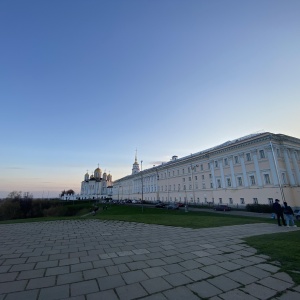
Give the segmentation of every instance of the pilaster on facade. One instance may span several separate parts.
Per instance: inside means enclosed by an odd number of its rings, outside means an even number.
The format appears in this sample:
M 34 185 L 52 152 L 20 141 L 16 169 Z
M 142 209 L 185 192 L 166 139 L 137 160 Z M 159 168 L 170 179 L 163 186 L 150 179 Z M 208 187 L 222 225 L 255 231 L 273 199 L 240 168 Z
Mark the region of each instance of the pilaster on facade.
M 263 186 L 261 174 L 258 161 L 257 154 L 258 156 L 258 151 L 257 149 L 253 149 L 252 151 L 251 149 L 251 152 L 253 159 L 255 169 L 257 180 L 258 186 L 261 187 Z
M 243 153 L 239 153 L 239 159 L 241 164 L 243 176 L 244 185 L 245 187 L 249 187 L 249 185 L 247 175 L 244 159 L 244 153 L 242 152 Z
M 295 149 L 292 149 L 292 159 L 293 165 L 296 175 L 297 181 L 297 185 L 300 185 L 300 174 L 299 167 L 297 159 L 297 153 Z
M 237 188 L 237 184 L 234 170 L 233 161 L 233 157 L 231 154 L 229 157 L 228 155 L 229 167 L 230 165 L 231 176 L 232 186 L 233 188 Z
M 282 149 L 284 157 L 284 161 L 287 169 L 288 179 L 289 184 L 293 186 L 295 185 L 295 182 L 291 167 L 290 160 L 288 154 L 288 148 L 286 147 L 282 147 Z
M 280 179 L 276 165 L 277 167 L 278 163 L 275 160 L 275 154 L 270 144 L 264 148 L 267 153 L 267 155 L 270 167 L 271 173 L 273 180 L 274 185 L 277 186 L 280 184 Z
M 224 173 L 223 164 L 223 159 L 219 159 L 218 162 L 220 170 L 221 178 L 221 182 L 222 188 L 226 188 L 225 181 Z
M 214 160 L 212 160 L 209 162 L 210 166 L 211 176 L 212 184 L 212 188 L 215 189 L 216 189 L 216 184 L 214 170 Z

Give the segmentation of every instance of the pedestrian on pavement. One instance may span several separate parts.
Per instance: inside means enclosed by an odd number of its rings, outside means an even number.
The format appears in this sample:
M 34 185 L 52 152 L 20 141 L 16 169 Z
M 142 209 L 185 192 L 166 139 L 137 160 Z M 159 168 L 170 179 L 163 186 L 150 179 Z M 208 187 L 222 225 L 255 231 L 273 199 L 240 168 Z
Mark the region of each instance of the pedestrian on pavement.
M 291 226 L 296 227 L 298 226 L 296 224 L 295 226 L 294 219 L 294 214 L 293 210 L 289 205 L 288 207 L 287 202 L 283 202 L 284 206 L 283 212 L 285 217 L 285 220 L 288 228 L 291 221 Z
M 283 209 L 281 205 L 278 203 L 281 202 L 277 199 L 275 199 L 275 203 L 273 205 L 273 210 L 277 217 L 278 226 L 282 226 L 280 220 L 281 219 L 284 226 L 286 226 L 286 224 L 283 214 Z

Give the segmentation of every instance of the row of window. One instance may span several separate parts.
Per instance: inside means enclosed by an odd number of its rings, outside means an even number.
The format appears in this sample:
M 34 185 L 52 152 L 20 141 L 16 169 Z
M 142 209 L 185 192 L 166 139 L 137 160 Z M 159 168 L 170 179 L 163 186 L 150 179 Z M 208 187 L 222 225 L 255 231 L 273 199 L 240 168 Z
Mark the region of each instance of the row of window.
M 159 190 L 162 191 L 168 191 L 166 190 L 172 191 L 170 190 L 176 191 L 176 185 L 174 184 L 173 183 L 173 188 L 172 190 L 172 185 L 169 185 L 169 189 L 167 185 L 166 184 L 164 189 L 162 185 Z M 254 186 L 257 185 L 256 179 L 255 175 L 250 175 L 249 178 L 249 182 L 250 186 Z M 267 185 L 271 184 L 270 176 L 268 173 L 264 174 L 263 173 L 264 184 Z M 155 186 L 151 185 L 152 186 L 144 186 L 145 192 L 156 192 L 156 190 Z M 226 179 L 225 183 L 228 188 L 232 187 L 232 182 L 231 177 L 226 177 Z M 244 186 L 243 185 L 243 179 L 240 175 L 237 178 L 237 185 L 240 187 Z M 222 184 L 221 179 L 217 179 L 216 183 L 216 187 L 218 188 L 222 188 Z M 287 183 L 285 173 L 282 173 L 282 183 L 285 184 Z M 199 189 L 199 185 L 195 181 L 194 186 L 195 189 Z M 203 181 L 202 184 L 202 189 L 206 189 L 206 185 Z M 180 191 L 181 189 L 181 184 L 177 185 L 177 190 Z M 189 186 L 189 190 L 193 190 L 193 186 L 191 183 Z M 213 183 L 211 180 L 210 184 L 210 188 L 213 188 Z M 187 189 L 185 184 L 183 184 L 183 190 Z M 203 174 L 202 176 L 202 180 L 206 179 L 205 178 Z M 191 181 L 191 177 L 188 177 L 188 181 Z M 185 180 L 187 179 L 183 178 L 183 182 L 187 181 Z M 211 174 L 209 174 L 209 177 L 212 178 Z M 197 180 L 197 176 L 195 176 L 195 180 Z
M 184 189 L 182 190 L 187 190 L 187 186 L 188 186 L 188 190 L 192 190 L 194 189 L 198 190 L 200 188 L 198 182 L 194 182 L 194 186 L 191 182 L 189 185 L 183 184 L 184 185 L 179 184 L 167 185 L 162 185 L 158 188 L 160 192 L 167 191 L 180 191 L 182 187 Z M 150 192 L 156 192 L 156 186 L 154 185 L 144 185 L 144 191 L 145 193 Z M 270 174 L 266 173 L 262 175 L 264 180 L 264 185 L 270 185 L 271 183 Z M 249 178 L 249 182 L 250 186 L 253 186 L 257 185 L 256 179 L 256 175 L 251 175 L 247 178 Z M 226 176 L 225 181 L 226 188 L 231 188 L 232 186 L 232 181 L 231 177 L 227 177 Z M 244 186 L 243 178 L 242 176 L 238 176 L 236 177 L 237 181 L 237 186 L 241 187 Z M 220 178 L 217 178 L 216 183 L 216 188 L 223 188 L 222 186 L 222 182 Z M 285 173 L 282 173 L 281 176 L 282 183 L 285 184 L 287 183 L 286 177 Z M 141 186 L 136 186 L 134 190 L 135 190 L 135 192 L 141 191 Z M 206 185 L 205 182 L 202 182 L 202 189 L 206 189 Z M 210 184 L 210 188 L 214 188 L 213 183 L 211 180 Z M 204 175 L 202 175 L 202 179 L 204 180 Z M 188 180 L 191 181 L 191 177 L 189 177 Z M 195 176 L 195 180 L 197 180 L 197 176 Z M 185 182 L 185 178 L 183 178 L 183 182 Z M 211 179 L 212 178 L 211 174 L 209 174 Z
M 168 177 L 170 178 L 172 173 L 173 178 L 175 176 L 175 170 L 173 170 L 171 174 L 171 171 L 165 172 L 160 174 L 160 178 L 163 179 Z M 190 173 L 192 171 L 196 172 L 199 165 L 195 165 L 187 168 L 187 172 Z M 259 150 L 259 158 L 262 159 L 266 158 L 264 150 Z M 251 161 L 252 161 L 251 153 L 246 153 L 246 161 L 250 162 Z M 235 156 L 234 157 L 234 162 L 235 164 L 239 164 L 240 162 L 239 156 L 237 155 Z M 214 165 L 217 169 L 219 166 L 219 161 L 217 160 L 215 162 L 214 160 Z M 224 165 L 227 166 L 228 164 L 228 158 L 224 158 Z M 204 168 L 203 164 L 200 164 L 200 170 L 202 171 L 205 169 Z M 209 161 L 207 164 L 207 169 L 210 169 L 211 166 Z M 182 168 L 182 172 L 181 174 L 185 174 L 185 168 Z M 178 169 L 177 168 L 177 173 L 176 175 L 180 175 L 180 170 Z
M 245 198 L 240 198 L 237 200 L 232 199 L 234 198 L 228 198 L 225 202 L 223 198 L 218 198 L 217 202 L 213 197 L 211 201 L 210 201 L 206 198 L 202 199 L 198 198 L 194 200 L 193 197 L 187 198 L 189 197 L 173 197 L 173 199 L 170 195 L 170 197 L 161 197 L 157 200 L 166 201 L 177 201 L 181 202 L 182 201 L 190 203 L 198 204 L 202 203 L 209 204 L 222 204 L 237 205 L 235 204 L 245 205 Z M 259 204 L 259 200 L 255 197 L 256 198 L 252 198 L 252 204 Z M 269 204 L 273 204 L 273 198 L 268 198 L 268 200 Z M 150 200 L 150 198 L 146 198 L 145 200 Z
M 264 184 L 267 185 L 271 184 L 270 175 L 267 173 L 262 175 L 264 175 Z M 256 185 L 256 180 L 254 175 L 250 175 L 249 177 L 250 181 L 250 185 L 252 186 Z M 160 191 L 167 190 L 171 191 L 172 189 L 172 185 L 166 186 L 168 185 L 165 185 L 165 189 L 163 185 L 160 187 Z M 243 179 L 240 175 L 237 178 L 237 185 L 241 187 L 242 185 L 243 187 Z M 227 177 L 226 180 L 226 187 L 232 187 L 231 177 Z M 222 186 L 221 179 L 217 179 L 217 188 L 222 188 Z M 180 191 L 181 189 L 181 183 L 177 185 L 177 190 Z M 206 187 L 205 183 L 203 181 L 202 186 L 204 190 Z M 195 184 L 195 189 L 199 188 L 197 181 Z M 189 186 L 189 190 L 192 190 L 193 186 L 191 183 Z M 176 191 L 176 186 L 174 183 L 173 186 L 173 191 Z M 213 183 L 211 180 L 210 184 L 210 188 L 213 188 Z M 186 186 L 184 183 L 183 188 L 183 190 L 186 190 Z M 283 172 L 282 174 L 283 178 L 285 178 L 285 174 Z M 185 180 L 182 181 L 185 182 Z

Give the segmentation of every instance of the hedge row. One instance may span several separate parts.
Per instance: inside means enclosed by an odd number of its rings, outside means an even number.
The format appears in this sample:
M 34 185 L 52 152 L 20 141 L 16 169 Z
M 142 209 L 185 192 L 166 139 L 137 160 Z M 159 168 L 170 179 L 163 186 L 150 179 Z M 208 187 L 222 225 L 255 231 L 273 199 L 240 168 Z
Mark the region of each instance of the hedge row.
M 19 200 L 13 199 L 14 200 L 9 199 L 1 202 L 0 205 L 0 220 L 22 219 L 27 218 L 47 217 L 52 216 L 60 217 L 61 216 L 73 216 L 79 213 L 78 212 L 91 206 L 89 203 L 76 203 L 75 205 L 63 203 L 59 201 L 55 200 L 47 200 L 17 199 Z
M 246 206 L 246 210 L 251 212 L 268 213 L 272 213 L 273 211 L 272 206 L 267 204 L 247 204 Z

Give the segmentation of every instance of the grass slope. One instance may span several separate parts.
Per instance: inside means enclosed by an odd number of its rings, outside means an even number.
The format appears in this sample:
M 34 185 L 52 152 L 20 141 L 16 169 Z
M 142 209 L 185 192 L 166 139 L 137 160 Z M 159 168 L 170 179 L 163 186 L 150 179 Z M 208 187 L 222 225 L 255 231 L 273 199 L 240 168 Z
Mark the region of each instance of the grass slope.
M 103 220 L 116 220 L 132 222 L 137 222 L 151 224 L 157 224 L 161 225 L 194 228 L 204 228 L 225 226 L 258 223 L 275 222 L 272 220 L 253 217 L 235 216 L 224 213 L 224 214 L 209 212 L 191 211 L 187 213 L 183 210 L 173 210 L 159 209 L 151 207 L 144 207 L 142 212 L 142 206 L 112 206 L 105 210 L 101 210 L 92 218 L 97 218 Z
M 261 253 L 270 256 L 273 261 L 279 261 L 281 264 L 281 270 L 288 273 L 293 279 L 297 284 L 300 284 L 300 231 L 292 231 L 294 232 L 281 233 L 268 235 L 264 235 L 251 237 L 244 239 L 248 244 L 256 249 Z

